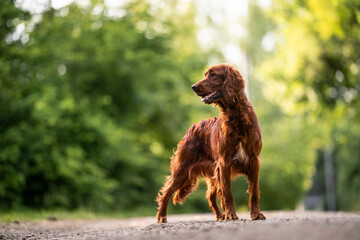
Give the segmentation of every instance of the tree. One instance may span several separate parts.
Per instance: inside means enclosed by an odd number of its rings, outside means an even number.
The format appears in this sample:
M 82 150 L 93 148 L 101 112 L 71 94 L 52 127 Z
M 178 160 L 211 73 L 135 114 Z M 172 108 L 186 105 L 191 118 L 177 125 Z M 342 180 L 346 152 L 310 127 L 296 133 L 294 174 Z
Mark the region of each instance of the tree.
M 68 209 L 85 208 L 93 210 L 120 209 L 129 209 L 141 206 L 150 206 L 155 210 L 155 197 L 165 175 L 172 149 L 188 125 L 190 115 L 184 103 L 178 100 L 185 98 L 184 89 L 191 86 L 189 78 L 196 72 L 201 72 L 205 64 L 205 55 L 196 49 L 193 17 L 189 11 L 183 17 L 191 20 L 184 27 L 188 33 L 186 43 L 189 50 L 184 54 L 178 50 L 183 47 L 174 33 L 185 30 L 165 17 L 164 21 L 159 20 L 156 11 L 151 13 L 149 3 L 145 1 L 132 2 L 122 8 L 126 14 L 120 17 L 112 16 L 107 6 L 100 0 L 85 8 L 72 4 L 59 10 L 49 9 L 42 14 L 40 21 L 24 19 L 25 31 L 21 40 L 15 39 L 1 46 L 7 49 L 13 45 L 12 51 L 2 51 L 1 60 L 14 68 L 2 72 L 0 83 L 2 87 L 1 106 L 4 111 L 1 115 L 1 153 L 0 202 L 3 209 L 24 207 L 39 208 L 64 208 Z M 15 12 L 12 18 L 19 18 L 20 12 L 11 1 L 11 7 Z M 7 14 L 1 16 L 1 22 L 8 22 Z M 9 28 L 7 34 L 12 34 L 15 28 Z M 174 6 L 170 4 L 164 7 L 170 9 Z M 95 9 L 102 10 L 97 15 Z M 9 9 L 1 8 L 6 13 Z
M 360 209 L 356 200 L 359 196 L 359 174 L 360 170 L 359 159 L 359 100 L 358 93 L 360 86 L 358 81 L 359 75 L 359 58 L 358 51 L 360 42 L 359 25 L 360 2 L 343 0 L 336 2 L 318 1 L 295 1 L 293 5 L 285 1 L 274 1 L 273 8 L 268 11 L 268 16 L 275 22 L 277 27 L 273 31 L 277 37 L 277 43 L 273 55 L 263 64 L 261 68 L 275 93 L 271 98 L 290 114 L 300 116 L 307 125 L 302 131 L 309 131 L 312 148 L 333 148 L 337 181 L 337 194 L 339 202 L 338 209 Z

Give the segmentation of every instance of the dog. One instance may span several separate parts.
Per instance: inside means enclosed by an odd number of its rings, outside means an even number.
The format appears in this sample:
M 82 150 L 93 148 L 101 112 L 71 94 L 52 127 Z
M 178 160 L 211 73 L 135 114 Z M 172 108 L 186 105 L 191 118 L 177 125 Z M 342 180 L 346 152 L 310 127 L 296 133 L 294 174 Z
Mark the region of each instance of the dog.
M 254 110 L 245 93 L 245 81 L 239 72 L 229 64 L 219 64 L 211 67 L 206 71 L 204 79 L 191 86 L 196 95 L 200 96 L 203 103 L 217 105 L 221 110 L 221 114 L 217 117 L 200 121 L 192 125 L 178 144 L 177 149 L 171 159 L 171 176 L 168 176 L 156 199 L 158 203 L 157 223 L 167 223 L 167 206 L 174 193 L 173 204 L 180 203 L 197 187 L 200 176 L 205 178 L 207 186 L 206 195 L 210 208 L 216 216 L 216 220 L 234 220 L 238 219 L 235 209 L 231 188 L 231 178 L 241 174 L 247 176 L 249 184 L 248 192 L 250 196 L 249 200 L 250 214 L 252 220 L 263 220 L 267 218 L 260 212 L 259 203 L 260 192 L 258 179 L 260 163 L 259 156 L 262 146 L 262 139 L 260 127 Z M 225 212 L 225 215 L 217 204 L 216 197 L 218 197 L 222 208 Z

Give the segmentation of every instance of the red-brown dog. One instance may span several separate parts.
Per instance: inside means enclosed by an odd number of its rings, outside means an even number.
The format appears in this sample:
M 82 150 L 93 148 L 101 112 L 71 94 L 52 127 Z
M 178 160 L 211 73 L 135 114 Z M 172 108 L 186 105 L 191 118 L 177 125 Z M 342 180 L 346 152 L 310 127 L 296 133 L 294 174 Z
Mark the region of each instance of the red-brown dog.
M 205 104 L 214 104 L 220 107 L 221 113 L 219 117 L 204 120 L 191 126 L 184 137 L 179 143 L 176 151 L 171 159 L 171 174 L 158 194 L 157 201 L 159 205 L 157 216 L 157 223 L 166 223 L 167 207 L 171 196 L 175 193 L 173 200 L 174 204 L 182 202 L 197 186 L 200 175 L 205 178 L 208 189 L 206 194 L 210 208 L 215 214 L 217 220 L 238 220 L 233 201 L 230 178 L 240 174 L 248 176 L 249 187 L 248 191 L 250 196 L 249 202 L 251 219 L 256 220 L 264 220 L 265 216 L 260 212 L 259 203 L 259 185 L 258 180 L 260 163 L 259 156 L 262 146 L 261 131 L 253 108 L 246 96 L 244 88 L 245 84 L 241 74 L 231 66 L 226 64 L 214 65 L 206 71 L 205 78 L 192 86 L 193 91 L 198 95 Z M 218 197 L 225 214 L 219 208 L 216 201 L 216 196 Z

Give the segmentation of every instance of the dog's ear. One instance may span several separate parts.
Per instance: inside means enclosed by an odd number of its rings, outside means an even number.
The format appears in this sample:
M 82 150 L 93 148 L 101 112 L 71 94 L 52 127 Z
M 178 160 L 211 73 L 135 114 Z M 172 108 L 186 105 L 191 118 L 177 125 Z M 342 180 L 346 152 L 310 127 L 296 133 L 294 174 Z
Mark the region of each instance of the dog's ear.
M 244 80 L 241 75 L 236 69 L 231 66 L 225 66 L 225 78 L 223 86 L 223 94 L 225 99 L 227 103 L 232 103 L 237 101 L 240 94 L 244 89 L 245 88 L 245 84 Z

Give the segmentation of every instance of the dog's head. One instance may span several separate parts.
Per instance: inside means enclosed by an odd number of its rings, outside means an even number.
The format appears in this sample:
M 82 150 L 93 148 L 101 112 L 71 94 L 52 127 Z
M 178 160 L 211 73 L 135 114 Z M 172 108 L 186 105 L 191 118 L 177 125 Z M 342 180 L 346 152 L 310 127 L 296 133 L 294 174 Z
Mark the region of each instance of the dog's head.
M 213 104 L 211 103 L 219 104 L 224 106 L 228 106 L 236 103 L 240 94 L 244 89 L 245 85 L 244 81 L 240 73 L 233 67 L 227 64 L 221 64 L 210 67 L 205 73 L 205 78 L 192 86 L 193 91 L 198 95 L 205 104 Z

